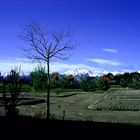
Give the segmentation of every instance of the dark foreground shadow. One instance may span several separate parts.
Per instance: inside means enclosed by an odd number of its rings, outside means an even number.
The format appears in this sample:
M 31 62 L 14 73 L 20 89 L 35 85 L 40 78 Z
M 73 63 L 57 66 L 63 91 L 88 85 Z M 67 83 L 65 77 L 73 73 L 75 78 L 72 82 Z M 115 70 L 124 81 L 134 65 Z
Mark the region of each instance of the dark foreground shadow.
M 14 135 L 20 135 L 21 137 L 26 135 L 29 136 L 29 135 L 33 137 L 40 136 L 48 138 L 48 137 L 55 138 L 55 137 L 64 138 L 83 137 L 81 138 L 86 137 L 86 138 L 91 137 L 96 137 L 100 138 L 102 137 L 106 138 L 110 137 L 115 138 L 123 135 L 124 136 L 133 136 L 133 138 L 138 135 L 139 135 L 140 129 L 140 125 L 123 124 L 109 123 L 92 122 L 86 121 L 88 122 L 78 121 L 70 121 L 56 120 L 52 120 L 40 119 L 28 117 L 20 117 L 12 118 L 0 117 L 0 132 L 6 132 L 6 134 L 12 133 Z M 67 137 L 64 136 L 68 135 L 67 136 Z

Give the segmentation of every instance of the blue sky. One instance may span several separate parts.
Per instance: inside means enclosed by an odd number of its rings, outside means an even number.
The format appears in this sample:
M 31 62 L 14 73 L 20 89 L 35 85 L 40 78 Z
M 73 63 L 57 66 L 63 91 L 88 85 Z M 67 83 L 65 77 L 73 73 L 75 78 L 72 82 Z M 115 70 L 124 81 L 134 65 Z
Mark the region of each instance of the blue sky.
M 88 69 L 96 68 L 100 70 L 115 71 L 135 71 L 140 70 L 140 63 L 139 59 L 140 49 L 140 0 L 22 0 L 1 0 L 0 3 L 0 67 L 0 71 L 5 72 L 9 71 L 12 67 L 21 65 L 21 69 L 24 71 L 31 71 L 37 64 L 26 63 L 23 55 L 21 50 L 18 49 L 18 47 L 25 47 L 23 42 L 17 38 L 17 34 L 21 31 L 22 25 L 27 23 L 31 19 L 45 26 L 46 30 L 62 28 L 66 30 L 71 29 L 73 30 L 73 39 L 76 45 L 75 49 L 72 56 L 66 61 L 61 61 L 51 64 L 51 70 L 63 72 L 75 68 L 90 68 Z

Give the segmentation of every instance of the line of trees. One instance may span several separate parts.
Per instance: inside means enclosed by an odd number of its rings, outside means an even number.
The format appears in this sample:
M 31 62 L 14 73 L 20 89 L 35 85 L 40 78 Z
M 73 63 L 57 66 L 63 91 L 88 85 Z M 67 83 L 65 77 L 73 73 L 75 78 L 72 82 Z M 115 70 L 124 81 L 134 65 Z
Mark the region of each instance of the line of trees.
M 119 84 L 123 87 L 128 87 L 138 89 L 140 89 L 140 73 L 136 72 L 128 73 L 127 71 L 126 73 L 115 76 L 114 75 L 114 80 L 113 78 L 114 82 L 113 80 L 114 84 Z
M 61 75 L 57 72 L 55 72 L 50 74 L 50 88 L 53 89 L 58 88 L 69 89 L 67 88 L 76 89 L 81 89 L 85 91 L 91 91 L 104 90 L 102 91 L 108 90 L 111 86 L 112 85 L 119 85 L 123 87 L 129 87 L 137 89 L 140 89 L 140 73 L 136 72 L 120 74 L 114 76 L 112 73 L 109 73 L 105 75 L 98 77 L 92 77 L 85 75 L 84 77 L 83 74 L 80 78 L 80 76 L 66 75 Z M 41 80 L 47 78 L 46 77 L 45 68 L 41 68 L 37 67 L 39 68 L 34 71 L 36 72 L 31 73 L 31 77 L 33 85 L 35 88 L 41 91 L 43 88 L 46 89 L 45 85 L 46 81 L 45 83 L 46 80 Z M 38 81 L 40 84 L 41 82 L 42 87 L 38 87 L 41 85 L 35 82 Z M 40 73 L 42 73 L 42 77 L 41 77 Z M 42 69 L 42 72 L 41 71 Z M 44 75 L 44 78 L 43 77 Z
M 120 74 L 114 76 L 113 74 L 109 73 L 103 76 L 97 77 L 91 77 L 87 75 L 83 76 L 84 75 L 79 76 L 67 75 L 62 75 L 58 72 L 52 72 L 54 73 L 50 73 L 50 89 L 58 89 L 56 88 L 65 89 L 81 89 L 85 91 L 107 90 L 112 86 L 110 85 L 119 85 L 123 87 L 129 87 L 137 89 L 140 89 L 140 73 L 136 72 Z M 34 71 L 29 74 L 31 75 L 23 75 L 21 76 L 23 85 L 28 85 L 27 87 L 33 87 L 35 91 L 41 92 L 45 92 L 47 90 L 48 86 L 46 80 L 47 82 L 47 73 L 45 67 L 39 66 L 34 70 Z M 9 75 L 6 77 L 0 76 L 0 81 L 2 81 L 9 78 L 11 76 Z M 24 89 L 26 92 L 26 88 Z

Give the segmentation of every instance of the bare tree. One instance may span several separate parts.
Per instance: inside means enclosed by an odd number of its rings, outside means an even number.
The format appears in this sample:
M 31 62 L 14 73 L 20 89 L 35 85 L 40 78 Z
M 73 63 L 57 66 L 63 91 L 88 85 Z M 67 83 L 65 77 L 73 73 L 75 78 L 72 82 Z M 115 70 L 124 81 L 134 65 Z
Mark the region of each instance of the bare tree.
M 54 59 L 59 59 L 64 60 L 68 58 L 71 55 L 70 52 L 73 48 L 72 42 L 71 39 L 72 36 L 71 36 L 70 32 L 65 32 L 62 30 L 57 30 L 59 31 L 54 30 L 47 32 L 38 24 L 34 23 L 36 22 L 32 22 L 23 26 L 23 30 L 18 36 L 19 38 L 29 44 L 27 48 L 22 49 L 25 53 L 26 51 L 26 56 L 34 61 L 44 61 L 47 65 L 47 119 L 51 118 L 50 117 L 50 62 L 56 60 Z
M 4 105 L 6 112 L 6 116 L 10 117 L 14 117 L 18 116 L 18 112 L 17 107 L 22 98 L 19 96 L 21 96 L 21 92 L 23 87 L 23 80 L 21 76 L 20 75 L 20 70 L 19 68 L 19 73 L 16 68 L 14 70 L 13 68 L 10 72 L 10 75 L 7 75 L 7 77 L 3 79 L 3 97 Z

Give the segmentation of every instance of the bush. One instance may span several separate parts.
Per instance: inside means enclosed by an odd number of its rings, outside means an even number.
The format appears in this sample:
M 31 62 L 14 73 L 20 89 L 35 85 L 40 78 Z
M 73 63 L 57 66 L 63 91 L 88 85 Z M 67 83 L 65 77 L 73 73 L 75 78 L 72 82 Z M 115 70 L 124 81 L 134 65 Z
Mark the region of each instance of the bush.
M 132 77 L 132 81 L 131 86 L 132 87 L 136 89 L 140 89 L 140 74 L 138 73 L 133 73 Z
M 91 77 L 88 76 L 80 82 L 80 86 L 82 90 L 83 89 L 85 91 L 90 91 L 92 88 L 92 82 Z
M 129 78 L 121 78 L 120 81 L 120 85 L 123 87 L 128 87 L 130 83 L 130 82 Z
M 108 80 L 104 80 L 100 77 L 86 77 L 86 78 L 82 80 L 80 84 L 81 88 L 85 91 L 91 91 L 104 90 L 108 90 L 106 89 L 110 88 L 110 86 Z
M 45 71 L 45 67 L 38 66 L 35 70 L 35 71 L 31 73 L 31 78 L 33 86 L 36 91 L 41 91 L 41 92 L 45 90 L 46 90 L 47 86 L 47 75 Z

